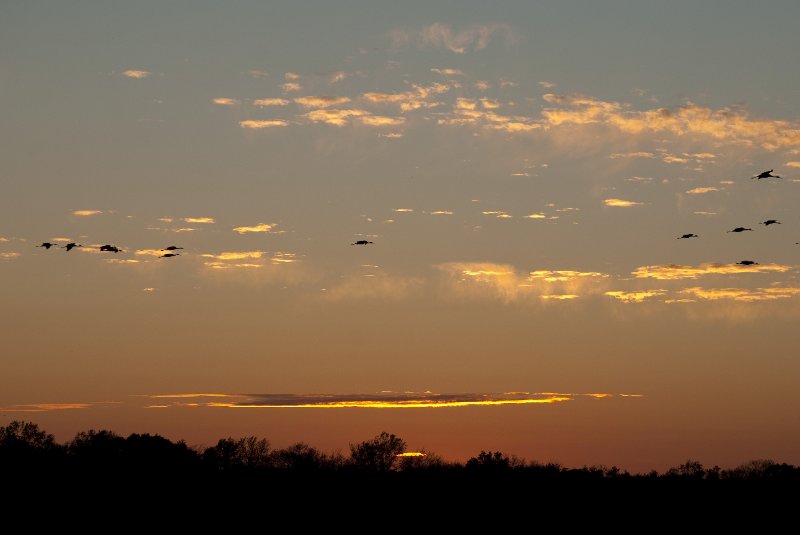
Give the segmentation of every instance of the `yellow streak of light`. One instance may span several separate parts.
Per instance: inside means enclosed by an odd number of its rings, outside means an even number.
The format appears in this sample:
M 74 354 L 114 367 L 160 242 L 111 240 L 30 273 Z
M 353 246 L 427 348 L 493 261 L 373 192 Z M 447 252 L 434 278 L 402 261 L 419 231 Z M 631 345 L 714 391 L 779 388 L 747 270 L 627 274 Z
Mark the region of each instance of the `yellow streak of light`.
M 427 456 L 427 454 L 422 452 L 403 452 L 405 453 L 397 454 L 396 457 L 422 457 Z
M 440 408 L 482 406 L 516 405 L 533 404 L 547 404 L 573 400 L 571 397 L 551 397 L 542 399 L 489 400 L 461 401 L 408 400 L 404 401 L 344 401 L 298 404 L 240 404 L 216 402 L 209 403 L 208 407 L 239 408 L 318 408 L 322 409 L 355 408 L 393 409 L 398 408 Z
M 161 398 L 191 398 L 214 397 L 242 397 L 241 395 L 218 393 L 187 393 L 185 394 L 160 394 L 147 395 L 145 396 L 154 399 Z

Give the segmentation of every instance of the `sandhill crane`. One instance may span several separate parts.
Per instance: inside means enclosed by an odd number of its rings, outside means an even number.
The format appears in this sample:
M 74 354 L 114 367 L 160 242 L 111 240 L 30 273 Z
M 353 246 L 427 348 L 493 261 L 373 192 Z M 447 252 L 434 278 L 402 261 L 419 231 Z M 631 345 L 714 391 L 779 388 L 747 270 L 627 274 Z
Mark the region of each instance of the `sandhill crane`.
M 748 228 L 741 227 L 737 227 L 733 229 L 726 232 L 731 233 L 731 232 L 735 233 L 739 233 L 745 231 L 752 231 L 752 229 Z
M 698 235 L 691 233 L 687 234 L 684 234 L 681 236 L 676 239 L 684 239 L 700 237 Z
M 165 253 L 165 254 L 160 256 L 159 258 L 167 258 L 179 256 L 181 255 L 178 253 Z
M 57 245 L 53 243 L 48 242 L 44 242 L 40 245 L 39 245 L 35 247 L 40 247 L 44 248 L 48 250 L 52 247 L 57 247 Z
M 778 221 L 773 219 L 770 219 L 760 223 L 766 226 L 772 225 L 775 224 L 782 224 Z
M 757 262 L 750 260 L 742 260 L 742 261 L 735 263 L 738 265 L 748 266 L 755 265 L 759 265 L 758 262 Z
M 172 245 L 161 250 L 164 251 L 173 251 L 181 249 L 183 249 L 183 247 L 180 247 Z
M 117 253 L 121 251 L 122 250 L 117 247 L 112 245 L 105 244 L 107 245 L 103 245 L 100 247 L 100 251 L 111 252 Z
M 64 247 L 68 253 L 71 249 L 72 249 L 76 247 L 82 247 L 82 245 L 74 243 L 75 242 L 71 242 L 67 244 Z
M 372 241 L 364 240 L 359 240 L 355 242 L 350 245 L 364 245 L 373 244 L 373 242 Z
M 755 176 L 751 177 L 751 179 L 759 179 L 759 180 L 763 178 L 782 178 L 778 175 L 774 175 L 771 173 L 775 170 L 773 169 L 768 170 L 770 171 L 766 171 L 762 172 Z

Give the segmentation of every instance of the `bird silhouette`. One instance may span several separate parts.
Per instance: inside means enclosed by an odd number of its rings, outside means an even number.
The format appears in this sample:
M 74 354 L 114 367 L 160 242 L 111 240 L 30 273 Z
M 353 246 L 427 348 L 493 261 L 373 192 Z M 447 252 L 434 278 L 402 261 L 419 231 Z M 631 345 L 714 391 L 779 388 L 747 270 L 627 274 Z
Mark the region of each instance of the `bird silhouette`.
M 767 226 L 775 224 L 781 224 L 779 221 L 772 219 L 759 223 Z
M 731 232 L 738 233 L 745 231 L 752 231 L 752 229 L 748 228 L 741 227 L 737 227 L 733 229 L 726 232 L 731 233 Z
M 44 242 L 40 245 L 35 247 L 41 247 L 49 250 L 52 247 L 57 247 L 57 245 L 53 243 L 48 242 Z
M 159 258 L 167 258 L 179 256 L 181 255 L 178 253 L 165 253 L 165 254 L 160 256 Z
M 183 249 L 183 247 L 180 247 L 172 245 L 161 250 L 164 251 L 173 251 L 181 249 Z
M 763 178 L 783 178 L 777 175 L 773 175 L 772 173 L 775 169 L 769 169 L 771 170 L 762 172 L 755 176 L 751 177 L 751 179 L 759 179 L 759 180 Z
M 684 234 L 681 236 L 676 239 L 684 239 L 700 237 L 698 235 L 691 233 L 687 234 Z
M 75 242 L 71 242 L 62 247 L 67 250 L 68 253 L 71 249 L 72 249 L 76 247 L 82 247 L 82 245 L 74 243 Z
M 373 244 L 373 242 L 371 241 L 363 240 L 359 240 L 355 242 L 350 245 L 364 245 Z
M 111 252 L 117 253 L 121 251 L 122 250 L 117 247 L 112 245 L 105 244 L 107 245 L 103 245 L 100 247 L 100 251 Z
M 758 262 L 757 262 L 750 260 L 742 260 L 742 261 L 735 263 L 738 265 L 748 266 L 753 265 L 759 265 Z

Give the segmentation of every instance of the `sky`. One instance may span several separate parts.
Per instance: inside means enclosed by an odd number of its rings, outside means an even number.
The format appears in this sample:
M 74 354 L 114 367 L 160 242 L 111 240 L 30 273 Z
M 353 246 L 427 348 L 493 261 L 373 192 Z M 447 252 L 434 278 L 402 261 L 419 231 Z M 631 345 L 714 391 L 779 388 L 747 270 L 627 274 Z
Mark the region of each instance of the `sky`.
M 410 446 L 462 461 L 485 449 L 574 466 L 601 464 L 637 471 L 660 470 L 692 459 L 728 467 L 759 457 L 800 464 L 800 398 L 796 327 L 800 308 L 800 119 L 797 115 L 800 5 L 795 2 L 499 2 L 44 2 L 4 3 L 0 10 L 0 426 L 18 418 L 34 421 L 63 441 L 88 428 L 157 433 L 201 447 L 226 436 L 261 436 L 279 448 L 302 440 L 330 452 L 387 431 L 403 437 Z

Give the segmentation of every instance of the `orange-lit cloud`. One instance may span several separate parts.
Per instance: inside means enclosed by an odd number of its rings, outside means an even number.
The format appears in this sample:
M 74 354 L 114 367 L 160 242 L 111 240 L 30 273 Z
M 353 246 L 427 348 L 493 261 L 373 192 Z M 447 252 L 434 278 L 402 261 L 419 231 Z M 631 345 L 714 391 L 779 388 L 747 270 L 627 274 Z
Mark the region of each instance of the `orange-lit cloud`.
M 612 159 L 627 158 L 655 158 L 655 154 L 651 152 L 637 151 L 639 152 L 615 153 L 612 154 L 608 157 Z
M 232 260 L 255 259 L 261 259 L 265 252 L 260 251 L 235 251 L 233 252 L 222 252 L 217 255 L 211 254 L 202 254 L 201 257 L 211 258 L 224 261 Z
M 392 210 L 398 213 L 409 213 L 414 211 L 414 209 L 410 208 L 396 208 Z
M 283 75 L 286 80 L 296 80 L 300 79 L 301 76 L 299 74 L 291 72 L 287 72 Z
M 282 120 L 246 120 L 238 122 L 242 128 L 253 129 L 257 130 L 262 129 L 276 127 L 283 127 L 288 126 L 289 122 Z
M 785 165 L 787 167 L 800 168 L 800 161 L 788 161 L 790 162 L 786 162 Z
M 5 253 L 0 253 L 0 258 L 6 260 L 17 258 L 21 256 L 21 254 L 17 252 L 3 252 Z
M 438 106 L 441 102 L 427 100 L 436 95 L 448 92 L 450 88 L 447 84 L 435 83 L 429 86 L 423 86 L 413 85 L 412 90 L 400 93 L 391 93 L 371 92 L 365 93 L 361 96 L 368 101 L 375 104 L 394 104 L 399 106 L 402 111 L 406 112 L 421 108 L 428 108 Z
M 546 300 L 570 300 L 575 299 L 579 297 L 579 295 L 573 294 L 551 294 L 549 295 L 541 295 L 540 298 Z
M 139 70 L 127 70 L 122 73 L 125 77 L 136 79 L 141 79 L 149 77 L 152 73 L 147 71 Z
M 390 117 L 384 116 L 368 115 L 370 116 L 365 116 L 360 119 L 363 124 L 370 126 L 399 126 L 405 124 L 406 120 L 405 117 Z
M 135 253 L 136 255 L 149 256 L 161 257 L 164 253 L 165 252 L 157 249 L 142 249 L 140 250 L 136 250 Z
M 484 215 L 488 215 L 493 216 L 497 218 L 504 219 L 508 219 L 513 218 L 513 216 L 504 211 L 482 211 L 481 213 Z
M 257 225 L 248 227 L 246 226 L 236 227 L 231 230 L 240 234 L 251 233 L 269 233 L 277 225 L 275 224 L 258 223 Z
M 630 207 L 642 205 L 644 203 L 614 198 L 609 199 L 604 199 L 603 203 L 605 206 L 614 207 Z
M 352 109 L 318 109 L 310 112 L 302 116 L 314 122 L 319 122 L 336 126 L 343 126 L 348 123 L 350 118 L 362 117 L 370 114 L 364 110 Z
M 418 30 L 399 29 L 391 32 L 392 41 L 394 46 L 408 45 L 427 46 L 446 49 L 458 54 L 463 54 L 470 50 L 477 51 L 486 48 L 495 36 L 500 35 L 508 39 L 512 37 L 511 28 L 502 24 L 480 24 L 468 26 L 460 30 L 456 30 L 447 24 L 435 23 Z
M 546 219 L 547 217 L 545 214 L 541 213 L 534 213 L 524 216 L 524 218 L 533 219 Z
M 215 223 L 214 218 L 208 217 L 188 217 L 183 219 L 183 221 L 189 223 L 207 224 L 211 224 Z
M 634 291 L 630 292 L 622 291 L 608 291 L 604 294 L 626 303 L 639 303 L 651 297 L 659 296 L 664 294 L 667 290 L 650 290 L 646 291 Z
M 307 96 L 303 97 L 294 98 L 294 101 L 304 107 L 311 108 L 326 108 L 332 106 L 338 106 L 350 102 L 350 98 L 342 96 L 337 97 L 335 96 Z
M 429 215 L 452 215 L 455 213 L 454 212 L 446 210 L 438 210 L 434 211 L 428 212 Z
M 704 194 L 706 193 L 720 191 L 720 189 L 715 187 L 697 187 L 686 191 L 687 194 L 691 194 L 695 195 L 700 194 Z
M 262 107 L 277 106 L 284 106 L 288 105 L 290 101 L 285 99 L 279 98 L 265 98 L 263 99 L 257 99 L 253 101 L 254 105 Z
M 84 217 L 102 214 L 104 212 L 100 210 L 76 210 L 72 212 L 73 215 L 78 216 Z
M 463 76 L 464 73 L 460 70 L 456 69 L 444 68 L 430 68 L 431 72 L 435 72 L 443 76 L 451 77 L 452 76 Z
M 225 106 L 235 106 L 240 104 L 240 100 L 224 97 L 218 97 L 211 100 L 215 104 Z
M 733 288 L 710 288 L 692 287 L 680 291 L 681 294 L 687 294 L 699 299 L 706 300 L 719 300 L 726 299 L 743 302 L 770 301 L 781 299 L 786 299 L 800 295 L 800 288 L 794 287 L 776 287 L 751 289 Z
M 702 276 L 711 275 L 726 275 L 746 273 L 783 273 L 789 271 L 792 267 L 778 264 L 750 265 L 707 263 L 696 266 L 678 265 L 674 264 L 664 265 L 642 266 L 633 271 L 632 275 L 637 278 L 650 278 L 661 280 L 695 279 Z
M 288 82 L 280 86 L 283 92 L 286 93 L 301 91 L 302 90 L 302 86 L 298 83 L 292 82 Z
M 548 282 L 566 282 L 584 278 L 598 278 L 602 279 L 611 277 L 607 274 L 598 272 L 584 272 L 568 270 L 559 270 L 555 271 L 549 270 L 536 270 L 538 271 L 533 271 L 528 274 L 528 280 L 534 280 L 539 279 Z

